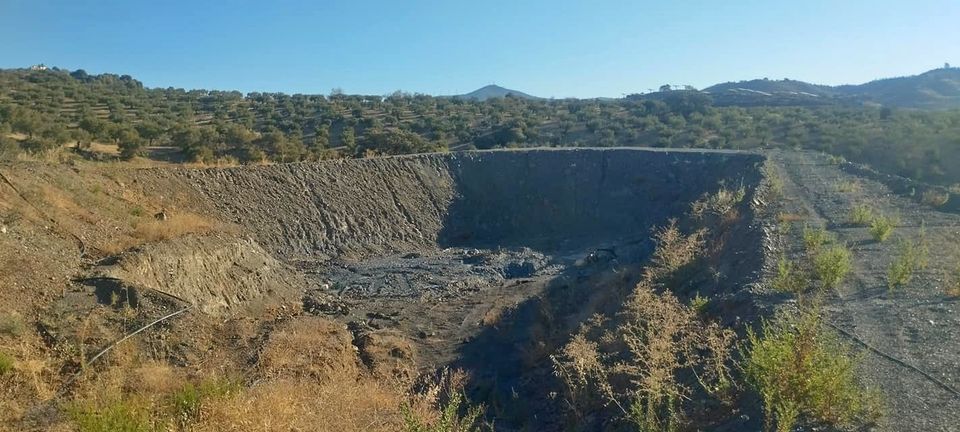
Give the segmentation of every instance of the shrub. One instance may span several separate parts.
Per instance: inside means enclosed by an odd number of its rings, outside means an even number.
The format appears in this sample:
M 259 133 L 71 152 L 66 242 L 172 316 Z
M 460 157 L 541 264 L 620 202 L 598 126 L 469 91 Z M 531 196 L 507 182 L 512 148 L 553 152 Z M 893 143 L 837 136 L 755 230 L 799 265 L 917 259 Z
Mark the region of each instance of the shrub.
M 722 185 L 715 194 L 705 194 L 691 205 L 691 215 L 699 218 L 708 213 L 721 216 L 726 214 L 732 210 L 745 199 L 746 192 L 745 187 L 741 185 L 738 189 L 729 189 Z
M 784 257 L 780 257 L 777 266 L 777 273 L 772 282 L 772 285 L 775 290 L 782 292 L 800 294 L 807 285 L 804 275 L 800 271 L 794 264 Z
M 173 416 L 182 429 L 187 429 L 189 425 L 200 418 L 203 405 L 207 399 L 223 397 L 240 390 L 239 383 L 223 379 L 205 381 L 197 385 L 189 383 L 174 392 L 169 398 L 169 406 Z
M 481 422 L 485 409 L 481 406 L 470 406 L 464 395 L 463 387 L 466 376 L 462 371 L 452 371 L 445 369 L 435 381 L 427 383 L 427 389 L 407 402 L 401 405 L 400 409 L 403 419 L 403 432 L 470 432 L 479 431 Z M 413 407 L 416 403 L 434 406 L 436 410 L 434 419 L 428 419 L 421 413 L 416 413 Z
M 16 157 L 22 150 L 19 143 L 15 140 L 6 136 L 2 133 L 0 133 L 0 160 L 7 159 L 12 159 Z
M 858 204 L 851 209 L 850 219 L 850 223 L 857 226 L 869 226 L 874 219 L 874 212 L 868 205 Z
M 891 263 L 888 269 L 888 290 L 892 290 L 906 286 L 911 280 L 916 271 L 926 266 L 927 252 L 924 240 L 914 242 L 902 240 L 899 245 L 897 255 Z
M 848 348 L 840 342 L 836 334 L 824 328 L 815 313 L 803 313 L 796 315 L 780 314 L 771 321 L 762 321 L 760 334 L 748 328 L 748 344 L 743 350 L 744 359 L 743 368 L 747 382 L 761 397 L 765 414 L 765 428 L 782 432 L 792 431 L 795 424 L 802 418 L 837 426 L 849 426 L 859 422 L 868 422 L 876 419 L 879 414 L 877 395 L 864 389 L 856 380 L 854 360 Z
M 702 297 L 698 292 L 695 297 L 690 300 L 690 308 L 698 314 L 703 314 L 710 301 L 708 297 Z
M 892 233 L 895 227 L 900 222 L 897 218 L 878 215 L 870 222 L 870 228 L 869 230 L 871 235 L 875 241 L 882 242 L 886 240 Z
M 824 289 L 829 289 L 836 288 L 842 281 L 852 268 L 852 253 L 845 246 L 837 244 L 825 249 L 816 254 L 813 259 L 813 268 Z
M 702 253 L 705 243 L 706 230 L 701 229 L 685 237 L 680 231 L 675 220 L 671 220 L 668 225 L 654 231 L 654 240 L 657 246 L 651 260 L 651 264 L 646 270 L 646 277 L 652 280 L 660 279 L 672 274 L 693 261 L 696 257 Z
M 470 432 L 480 430 L 477 426 L 483 413 L 482 407 L 470 407 L 464 408 L 466 402 L 465 398 L 461 392 L 456 392 L 451 395 L 449 399 L 440 409 L 440 418 L 431 424 L 426 423 L 405 406 L 401 408 L 404 419 L 404 432 Z M 461 408 L 465 409 L 466 413 L 461 415 Z
M 578 415 L 594 413 L 607 407 L 617 407 L 624 418 L 642 431 L 678 430 L 685 418 L 682 402 L 690 398 L 694 385 L 701 386 L 709 395 L 722 395 L 732 384 L 727 365 L 733 333 L 702 321 L 693 308 L 683 305 L 670 292 L 656 293 L 646 281 L 642 281 L 628 299 L 623 312 L 610 320 L 598 315 L 591 320 L 552 358 L 556 373 L 566 385 L 568 401 Z
M 13 371 L 15 368 L 14 358 L 3 352 L 0 352 L 0 376 L 5 375 Z
M 805 225 L 803 232 L 803 239 L 805 247 L 808 252 L 816 252 L 824 245 L 832 242 L 834 237 L 823 227 L 811 228 Z

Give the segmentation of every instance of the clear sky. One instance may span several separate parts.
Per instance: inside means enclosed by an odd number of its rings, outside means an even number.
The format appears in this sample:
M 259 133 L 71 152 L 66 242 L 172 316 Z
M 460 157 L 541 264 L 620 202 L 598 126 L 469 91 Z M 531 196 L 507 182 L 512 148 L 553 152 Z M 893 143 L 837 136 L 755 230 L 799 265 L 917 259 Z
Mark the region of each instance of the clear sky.
M 767 77 L 772 79 L 789 78 L 827 84 L 860 83 L 877 78 L 914 74 L 952 62 L 960 65 L 960 0 L 705 0 L 701 1 L 585 0 L 442 0 L 262 1 L 151 0 L 0 0 L 0 68 L 23 67 L 38 63 L 98 73 L 130 74 L 150 86 L 325 94 L 337 86 L 348 93 L 385 94 L 397 90 L 435 94 L 459 94 L 492 83 L 546 97 L 618 96 L 650 89 L 666 83 L 704 87 L 718 82 Z

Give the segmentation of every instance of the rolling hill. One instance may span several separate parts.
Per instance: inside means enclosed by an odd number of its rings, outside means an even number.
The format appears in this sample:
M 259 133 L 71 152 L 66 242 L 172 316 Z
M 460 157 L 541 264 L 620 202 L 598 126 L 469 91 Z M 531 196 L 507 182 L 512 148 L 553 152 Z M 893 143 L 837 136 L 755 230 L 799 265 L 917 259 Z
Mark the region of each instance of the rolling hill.
M 484 101 L 493 98 L 506 97 L 508 94 L 519 98 L 531 100 L 536 100 L 543 99 L 519 91 L 506 88 L 491 84 L 483 87 L 472 92 L 461 95 L 452 96 L 456 98 L 480 101 Z
M 900 108 L 939 110 L 960 108 L 960 68 L 943 67 L 917 75 L 877 80 L 858 85 L 825 86 L 787 79 L 781 80 L 758 79 L 746 81 L 721 83 L 702 90 L 711 95 L 717 105 L 728 106 L 829 105 L 835 104 L 856 105 L 879 105 Z

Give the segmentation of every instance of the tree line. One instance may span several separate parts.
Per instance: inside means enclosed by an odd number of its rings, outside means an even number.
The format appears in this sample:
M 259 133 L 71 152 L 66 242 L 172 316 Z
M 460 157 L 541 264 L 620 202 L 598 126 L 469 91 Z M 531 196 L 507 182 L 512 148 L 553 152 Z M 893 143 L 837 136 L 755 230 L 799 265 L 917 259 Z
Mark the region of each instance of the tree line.
M 613 100 L 534 100 L 510 97 L 479 101 L 396 92 L 390 95 L 347 95 L 337 91 L 322 95 L 147 88 L 128 75 L 96 74 L 54 68 L 44 71 L 0 70 L 0 156 L 24 151 L 39 153 L 69 144 L 81 150 L 96 142 L 118 145 L 121 158 L 133 158 L 156 146 L 175 147 L 183 161 L 210 163 L 225 160 L 243 163 L 306 161 L 331 158 L 489 148 L 548 146 L 633 146 L 750 149 L 780 147 L 812 149 L 846 157 L 892 173 L 941 184 L 960 184 L 960 111 L 912 111 L 873 106 L 836 106 L 716 107 L 708 94 L 690 90 L 672 90 L 654 99 L 639 94 Z

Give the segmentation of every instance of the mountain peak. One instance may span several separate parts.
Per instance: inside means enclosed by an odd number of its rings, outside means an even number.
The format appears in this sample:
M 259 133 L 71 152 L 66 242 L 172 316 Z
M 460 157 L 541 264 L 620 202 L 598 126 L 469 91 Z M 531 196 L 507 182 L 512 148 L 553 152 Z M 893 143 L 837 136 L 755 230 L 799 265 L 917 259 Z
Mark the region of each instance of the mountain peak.
M 474 91 L 466 94 L 455 96 L 459 98 L 482 101 L 493 98 L 498 98 L 505 97 L 509 95 L 524 99 L 540 99 L 540 98 L 515 90 L 505 88 L 495 84 L 490 84 Z

